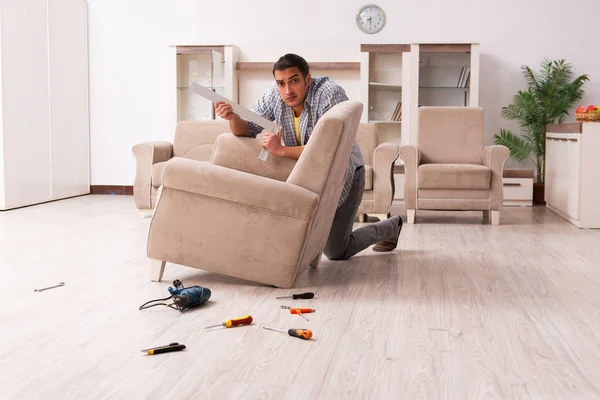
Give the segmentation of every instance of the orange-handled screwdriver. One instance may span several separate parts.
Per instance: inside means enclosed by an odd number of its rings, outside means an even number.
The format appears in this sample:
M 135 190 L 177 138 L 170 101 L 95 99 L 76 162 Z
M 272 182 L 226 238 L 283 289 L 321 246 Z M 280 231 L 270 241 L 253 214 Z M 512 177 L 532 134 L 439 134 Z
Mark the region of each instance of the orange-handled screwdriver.
M 309 308 L 295 308 L 288 306 L 283 305 L 279 308 L 291 310 L 290 311 L 290 313 L 293 314 L 312 313 L 316 311 L 315 309 Z
M 305 308 L 291 308 L 290 310 L 290 314 L 299 314 L 308 313 L 312 313 L 316 311 L 315 309 Z
M 306 340 L 308 340 L 312 338 L 312 331 L 311 331 L 307 329 L 287 329 L 289 330 L 276 328 L 263 327 L 264 329 L 281 332 L 287 332 L 289 336 L 300 338 Z
M 215 328 L 213 327 L 223 326 L 227 328 L 229 328 L 234 326 L 247 325 L 253 323 L 253 319 L 250 315 L 239 318 L 233 319 L 231 319 L 223 322 L 223 323 L 211 326 L 206 327 L 203 329 Z

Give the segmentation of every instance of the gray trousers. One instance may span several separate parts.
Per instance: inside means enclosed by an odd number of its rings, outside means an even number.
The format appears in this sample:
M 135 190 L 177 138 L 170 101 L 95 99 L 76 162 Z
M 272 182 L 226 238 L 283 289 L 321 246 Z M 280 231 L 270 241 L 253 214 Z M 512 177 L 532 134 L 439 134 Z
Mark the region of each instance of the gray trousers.
M 356 171 L 353 184 L 351 190 L 347 199 L 336 211 L 330 233 L 323 253 L 331 260 L 345 260 L 372 245 L 390 239 L 395 238 L 398 233 L 399 225 L 393 220 L 389 219 L 368 225 L 353 231 L 353 226 L 357 211 L 362 199 L 365 182 L 365 172 L 364 167 L 360 166 Z

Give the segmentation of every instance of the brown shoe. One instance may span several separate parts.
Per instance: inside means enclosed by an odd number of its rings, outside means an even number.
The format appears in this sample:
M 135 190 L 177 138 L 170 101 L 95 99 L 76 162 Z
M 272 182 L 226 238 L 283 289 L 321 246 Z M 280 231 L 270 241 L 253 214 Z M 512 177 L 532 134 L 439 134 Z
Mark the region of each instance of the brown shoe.
M 388 240 L 378 243 L 373 247 L 373 251 L 380 252 L 390 252 L 394 250 L 397 246 L 399 236 L 402 229 L 403 223 L 403 219 L 399 216 L 397 216 L 399 220 L 398 224 L 399 226 L 398 233 L 395 239 Z

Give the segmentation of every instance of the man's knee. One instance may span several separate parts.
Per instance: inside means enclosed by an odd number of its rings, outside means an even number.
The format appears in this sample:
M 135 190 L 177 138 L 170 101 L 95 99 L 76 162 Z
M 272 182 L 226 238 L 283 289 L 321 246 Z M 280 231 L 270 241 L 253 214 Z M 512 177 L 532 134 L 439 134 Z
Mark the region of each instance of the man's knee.
M 349 258 L 348 253 L 346 249 L 326 249 L 328 248 L 324 249 L 324 253 L 327 258 L 331 260 L 345 260 Z

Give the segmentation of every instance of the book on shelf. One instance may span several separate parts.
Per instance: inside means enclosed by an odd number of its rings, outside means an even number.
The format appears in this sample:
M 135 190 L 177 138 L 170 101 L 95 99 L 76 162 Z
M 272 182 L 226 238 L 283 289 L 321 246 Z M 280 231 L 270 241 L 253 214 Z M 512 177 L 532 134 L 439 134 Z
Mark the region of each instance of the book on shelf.
M 402 111 L 402 103 L 400 100 L 397 104 L 395 109 L 393 113 L 392 114 L 391 120 L 394 121 L 401 121 Z
M 458 88 L 469 88 L 470 86 L 470 68 L 468 67 L 462 67 L 461 72 L 457 85 Z

